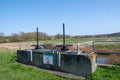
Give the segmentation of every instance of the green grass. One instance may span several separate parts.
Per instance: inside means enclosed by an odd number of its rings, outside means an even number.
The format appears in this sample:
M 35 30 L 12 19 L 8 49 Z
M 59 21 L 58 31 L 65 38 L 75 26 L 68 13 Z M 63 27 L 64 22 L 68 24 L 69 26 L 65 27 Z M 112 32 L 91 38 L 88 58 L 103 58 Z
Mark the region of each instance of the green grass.
M 97 69 L 95 73 L 92 73 L 94 74 L 90 76 L 89 75 L 88 80 L 119 80 L 120 78 L 120 67 L 116 67 L 118 66 L 114 67 L 97 67 Z
M 70 79 L 59 77 L 53 74 L 43 71 L 40 70 L 31 66 L 28 66 L 20 64 L 17 62 L 16 61 L 16 55 L 15 51 L 11 51 L 10 49 L 10 51 L 7 49 L 0 49 L 0 80 L 70 80 Z M 91 76 L 90 76 L 86 79 L 89 80 L 119 80 L 120 78 L 120 67 L 97 67 L 96 73 L 95 71 Z
M 68 79 L 60 77 L 57 76 L 47 72 L 39 70 L 30 66 L 25 66 L 20 64 L 15 61 L 16 57 L 16 53 L 14 52 L 9 52 L 5 50 L 6 51 L 2 50 L 0 52 L 0 80 L 71 80 L 69 79 Z
M 96 40 L 107 40 L 107 38 L 83 38 L 77 39 L 73 38 L 71 39 L 66 39 L 66 43 L 72 43 L 70 44 L 75 43 L 77 43 L 89 41 Z M 53 39 L 51 40 L 41 40 L 38 42 L 43 43 L 62 43 L 64 41 L 61 39 Z M 35 40 L 35 42 L 36 42 L 36 41 Z
M 120 44 L 119 43 L 115 43 L 113 44 L 97 44 L 96 43 L 95 48 L 100 48 L 113 49 L 120 49 Z
M 75 39 L 77 38 L 66 39 L 66 43 L 72 43 L 70 44 L 75 43 L 77 43 L 90 41 L 94 41 L 105 40 L 109 40 L 107 39 L 112 40 L 120 40 L 120 38 L 118 37 L 108 37 L 110 38 L 105 37 L 103 38 L 81 38 Z M 62 39 L 54 39 L 50 40 L 41 40 L 38 42 L 43 43 L 62 43 Z M 36 42 L 35 40 L 34 42 Z

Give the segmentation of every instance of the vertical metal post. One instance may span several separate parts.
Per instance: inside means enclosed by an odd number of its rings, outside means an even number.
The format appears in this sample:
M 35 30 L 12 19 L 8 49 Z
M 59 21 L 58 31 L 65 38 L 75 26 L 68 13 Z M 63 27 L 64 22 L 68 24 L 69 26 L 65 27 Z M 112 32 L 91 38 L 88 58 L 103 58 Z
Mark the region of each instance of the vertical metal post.
M 37 47 L 39 44 L 39 42 L 38 39 L 39 41 L 38 36 L 38 26 L 37 28 Z
M 94 53 L 94 41 L 92 41 L 92 53 Z
M 62 53 L 58 52 L 58 57 L 59 55 L 58 60 L 59 61 L 58 65 L 60 68 L 61 63 L 60 65 L 61 61 L 61 54 Z
M 38 34 L 38 26 L 36 29 L 37 31 L 36 36 L 37 34 L 36 38 L 37 42 L 35 49 L 39 49 L 39 43 L 38 39 L 39 41 Z
M 67 46 L 65 42 L 65 24 L 63 22 L 63 45 L 61 49 L 61 50 L 66 51 L 68 50 Z
M 63 44 L 65 47 L 65 24 L 63 22 Z
M 79 47 L 80 46 L 78 42 L 77 47 L 77 54 L 80 54 Z

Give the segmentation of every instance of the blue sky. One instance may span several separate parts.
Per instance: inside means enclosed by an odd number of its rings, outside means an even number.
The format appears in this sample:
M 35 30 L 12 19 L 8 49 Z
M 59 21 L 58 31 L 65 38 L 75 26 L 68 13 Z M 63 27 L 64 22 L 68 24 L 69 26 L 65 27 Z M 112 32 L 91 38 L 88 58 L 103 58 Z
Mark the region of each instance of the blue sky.
M 64 21 L 66 28 L 66 34 L 73 35 L 87 35 L 104 34 L 109 33 L 120 32 L 120 0 L 0 0 L 0 32 L 2 32 L 6 34 L 6 35 L 10 35 L 11 33 L 28 32 L 32 32 L 36 31 L 36 27 L 38 27 L 40 32 L 44 32 L 50 35 L 61 34 L 62 34 L 62 24 Z

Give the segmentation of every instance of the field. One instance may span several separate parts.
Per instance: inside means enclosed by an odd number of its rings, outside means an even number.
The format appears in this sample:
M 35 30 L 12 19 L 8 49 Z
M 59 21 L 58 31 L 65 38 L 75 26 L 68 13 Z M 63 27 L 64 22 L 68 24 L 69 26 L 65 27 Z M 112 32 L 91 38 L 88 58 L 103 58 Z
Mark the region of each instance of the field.
M 36 43 L 36 41 L 32 41 L 34 42 L 20 42 L 6 43 L 2 43 L 0 44 L 0 48 L 7 48 L 16 50 L 20 48 L 34 48 L 30 46 L 33 45 L 37 44 Z M 120 40 L 120 38 L 118 37 L 111 37 L 109 38 L 85 38 L 73 39 L 75 38 L 71 39 L 66 39 L 66 43 L 71 44 L 75 44 L 76 45 L 78 43 L 92 41 L 108 40 Z M 39 40 L 39 44 L 52 44 L 54 46 L 57 44 L 62 44 L 62 39 L 55 39 L 51 40 Z M 107 45 L 101 45 L 103 46 L 99 45 L 95 47 L 101 47 L 99 48 L 103 47 L 106 47 L 106 46 Z M 114 46 L 108 45 L 110 46 L 107 46 L 107 47 L 111 48 L 112 47 L 116 47 Z M 119 44 L 117 47 L 120 48 Z
M 64 78 L 60 77 L 59 77 L 50 73 L 43 71 L 41 71 L 37 69 L 30 66 L 25 66 L 20 64 L 16 62 L 16 55 L 14 51 L 12 50 L 13 51 L 6 49 L 0 49 L 0 80 L 71 80 L 69 79 Z
M 40 70 L 34 67 L 30 66 L 23 65 L 16 62 L 16 52 L 14 50 L 4 49 L 0 49 L 0 80 L 70 80 L 70 79 L 59 77 L 50 73 L 43 71 Z M 119 80 L 120 78 L 120 67 L 98 67 L 95 73 L 87 78 L 87 80 Z
M 36 44 L 36 42 L 17 42 L 15 43 L 6 43 L 0 44 L 0 80 L 70 80 L 70 79 L 59 77 L 55 75 L 48 72 L 42 71 L 34 67 L 30 66 L 23 65 L 18 63 L 17 61 L 16 63 L 16 50 L 20 48 L 24 48 L 22 49 L 29 48 L 35 48 L 30 46 L 33 44 Z M 87 78 L 87 80 L 119 80 L 120 78 L 120 67 L 116 67 L 118 66 L 114 67 L 97 67 L 97 69 L 95 73 Z M 73 43 L 75 44 L 79 42 L 82 42 L 94 40 L 107 40 L 107 38 L 100 38 L 102 39 L 94 38 L 88 38 L 86 39 L 81 39 L 83 40 L 78 39 L 72 40 L 73 39 L 66 40 L 68 44 L 69 43 Z M 50 40 L 40 41 L 40 43 L 45 43 L 49 44 L 49 47 L 51 43 L 53 44 L 58 43 L 56 44 L 62 43 L 62 40 L 60 39 L 56 40 Z M 114 48 L 112 47 L 116 48 L 116 47 L 110 44 L 111 45 L 105 46 L 107 45 L 98 45 L 95 47 L 102 47 L 104 49 L 108 48 L 109 49 Z M 118 44 L 117 46 L 117 50 L 120 50 L 119 47 L 120 47 Z M 115 38 L 111 38 L 111 40 L 116 40 Z M 73 48 L 72 46 L 71 50 Z M 51 46 L 53 46 L 52 44 Z M 111 57 L 113 57 L 112 55 Z M 118 64 L 120 64 L 119 62 Z
M 110 43 L 108 42 L 106 43 L 95 43 L 95 51 L 98 52 L 120 52 L 120 42 L 114 43 L 115 42 Z M 36 44 L 35 40 L 34 42 L 22 42 L 6 43 L 2 43 L 0 44 L 0 48 L 5 48 L 13 50 L 22 49 L 34 48 L 36 46 L 32 46 L 30 45 L 34 45 Z M 94 41 L 103 40 L 108 40 L 106 41 L 111 40 L 120 40 L 120 38 L 114 37 L 110 37 L 109 39 L 107 38 L 89 38 L 73 39 L 66 39 L 66 43 L 70 43 L 74 45 L 73 46 L 68 48 L 71 50 L 77 50 L 77 43 L 85 42 L 90 41 L 96 40 Z M 61 49 L 59 48 L 55 48 L 55 45 L 58 44 L 62 44 L 62 39 L 57 39 L 53 40 L 40 40 L 39 42 L 40 44 L 44 44 L 44 47 L 48 49 Z M 120 62 L 120 55 L 118 54 L 110 54 L 109 61 L 107 61 L 108 64 L 112 64 Z M 88 53 L 88 54 L 92 52 L 92 48 L 91 45 L 93 44 L 88 44 L 86 45 L 87 44 L 83 45 L 80 47 L 80 51 L 81 50 L 86 53 Z

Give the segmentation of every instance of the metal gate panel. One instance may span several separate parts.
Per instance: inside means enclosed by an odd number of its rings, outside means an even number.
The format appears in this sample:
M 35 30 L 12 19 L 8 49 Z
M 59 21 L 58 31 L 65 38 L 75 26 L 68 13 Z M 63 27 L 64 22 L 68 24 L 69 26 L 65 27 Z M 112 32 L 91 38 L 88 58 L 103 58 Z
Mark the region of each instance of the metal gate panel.
M 27 50 L 26 56 L 27 54 L 27 60 L 31 62 L 32 62 L 33 58 L 32 57 L 32 50 Z

